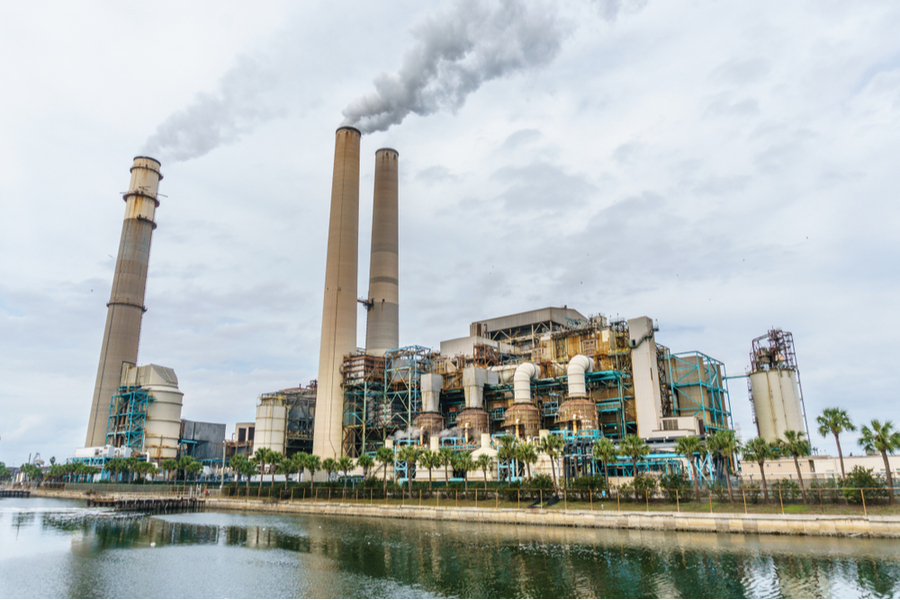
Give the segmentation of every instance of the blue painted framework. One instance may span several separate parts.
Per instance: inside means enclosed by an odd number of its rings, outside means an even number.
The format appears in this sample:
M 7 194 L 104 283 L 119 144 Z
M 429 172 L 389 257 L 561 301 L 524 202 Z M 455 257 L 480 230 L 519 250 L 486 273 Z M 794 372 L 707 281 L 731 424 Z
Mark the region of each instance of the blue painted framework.
M 135 451 L 142 451 L 144 443 L 146 414 L 148 405 L 153 399 L 147 390 L 138 386 L 120 386 L 116 394 L 111 397 L 109 416 L 105 441 L 107 445 L 128 447 Z

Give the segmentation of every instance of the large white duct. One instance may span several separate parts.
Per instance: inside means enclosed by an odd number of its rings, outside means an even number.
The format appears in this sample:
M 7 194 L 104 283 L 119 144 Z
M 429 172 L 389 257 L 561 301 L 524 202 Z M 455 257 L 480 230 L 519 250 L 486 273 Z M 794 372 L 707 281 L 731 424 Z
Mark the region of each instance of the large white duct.
M 429 374 L 423 374 L 420 379 L 420 389 L 422 394 L 423 404 L 423 412 L 439 412 L 439 400 L 443 385 L 443 378 L 441 375 Z
M 467 408 L 483 409 L 483 391 L 484 387 L 488 382 L 488 372 L 486 368 L 472 367 L 466 367 L 463 371 L 463 385 Z
M 497 383 L 501 383 L 505 384 L 513 382 L 514 374 L 517 368 L 517 365 L 503 365 L 501 366 L 494 366 L 488 368 L 489 373 L 495 373 L 497 377 Z
M 535 364 L 528 362 L 519 365 L 515 371 L 514 380 L 514 403 L 525 402 L 531 402 L 531 380 L 537 377 L 539 370 Z
M 567 369 L 568 381 L 568 394 L 569 398 L 582 398 L 587 396 L 585 378 L 585 373 L 593 371 L 594 367 L 594 363 L 592 359 L 584 355 L 578 354 L 569 361 Z

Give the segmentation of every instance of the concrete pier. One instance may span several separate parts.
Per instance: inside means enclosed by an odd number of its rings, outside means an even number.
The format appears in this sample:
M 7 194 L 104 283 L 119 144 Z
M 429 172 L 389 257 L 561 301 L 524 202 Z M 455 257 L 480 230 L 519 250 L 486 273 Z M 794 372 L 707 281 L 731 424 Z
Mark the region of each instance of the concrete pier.
M 477 522 L 595 528 L 747 534 L 803 535 L 816 536 L 900 538 L 900 517 L 884 516 L 741 514 L 737 513 L 690 513 L 605 511 L 473 508 L 451 507 L 396 506 L 377 504 L 322 502 L 282 502 L 224 499 L 210 499 L 206 507 L 213 510 L 218 509 L 326 515 Z

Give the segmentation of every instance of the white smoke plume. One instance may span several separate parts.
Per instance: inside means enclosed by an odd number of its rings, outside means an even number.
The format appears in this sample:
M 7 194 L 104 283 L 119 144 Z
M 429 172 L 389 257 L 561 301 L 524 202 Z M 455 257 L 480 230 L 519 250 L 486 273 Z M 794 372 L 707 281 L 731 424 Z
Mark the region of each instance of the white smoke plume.
M 437 436 L 438 438 L 451 437 L 465 437 L 465 432 L 463 428 L 459 427 L 452 427 L 454 428 L 445 429 L 438 433 Z
M 400 70 L 395 73 L 382 73 L 374 79 L 375 90 L 354 100 L 343 110 L 344 124 L 356 126 L 364 133 L 387 130 L 391 126 L 401 123 L 411 112 L 424 117 L 440 110 L 456 110 L 463 106 L 468 95 L 475 91 L 485 82 L 550 63 L 557 55 L 566 32 L 560 21 L 556 7 L 552 4 L 526 4 L 516 0 L 458 0 L 449 11 L 433 15 L 418 25 L 413 31 L 416 42 L 405 54 Z
M 398 430 L 392 435 L 392 439 L 396 441 L 404 439 L 418 439 L 423 434 L 423 430 L 415 427 L 411 427 L 407 430 Z
M 265 65 L 268 61 L 241 56 L 219 81 L 218 89 L 213 93 L 200 92 L 189 106 L 170 115 L 147 141 L 141 152 L 165 162 L 184 161 L 202 156 L 216 148 L 236 141 L 262 123 L 285 114 L 283 110 L 267 107 L 264 101 L 265 94 L 275 86 L 278 80 L 276 71 Z

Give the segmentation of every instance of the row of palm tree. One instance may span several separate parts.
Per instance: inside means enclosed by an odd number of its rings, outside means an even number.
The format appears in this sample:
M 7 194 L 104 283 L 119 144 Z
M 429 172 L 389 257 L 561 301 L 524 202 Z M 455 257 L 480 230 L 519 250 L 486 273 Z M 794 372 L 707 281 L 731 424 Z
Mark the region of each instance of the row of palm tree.
M 891 420 L 883 422 L 874 418 L 869 424 L 861 426 L 858 444 L 869 454 L 881 454 L 885 470 L 890 503 L 895 503 L 892 475 L 889 460 L 889 455 L 900 450 L 900 432 L 896 431 Z M 840 434 L 846 431 L 857 431 L 856 427 L 845 410 L 836 407 L 824 409 L 822 414 L 817 417 L 818 431 L 824 438 L 830 434 L 834 436 L 838 451 L 842 477 L 846 477 L 840 439 Z

